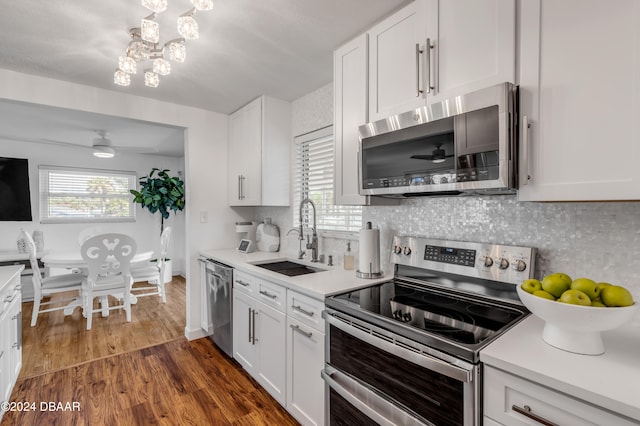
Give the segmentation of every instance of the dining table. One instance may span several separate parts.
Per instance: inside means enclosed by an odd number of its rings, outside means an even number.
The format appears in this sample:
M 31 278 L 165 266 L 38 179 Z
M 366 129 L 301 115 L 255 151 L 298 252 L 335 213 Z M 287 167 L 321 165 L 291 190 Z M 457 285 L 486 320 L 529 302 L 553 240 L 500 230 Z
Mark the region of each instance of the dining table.
M 44 265 L 45 272 L 45 276 L 48 276 L 52 268 L 66 269 L 80 271 L 77 273 L 86 273 L 88 269 L 87 262 L 83 259 L 79 250 L 77 251 L 51 251 L 42 256 L 41 260 Z M 143 267 L 145 263 L 151 260 L 154 255 L 154 251 L 143 251 L 135 254 L 131 261 L 131 268 L 138 266 Z M 81 295 L 72 300 L 65 308 L 64 311 L 65 316 L 71 315 L 76 307 L 82 306 L 82 298 Z M 136 304 L 137 300 L 136 296 L 132 294 L 130 296 L 131 304 Z M 108 316 L 108 310 L 103 312 L 103 316 Z

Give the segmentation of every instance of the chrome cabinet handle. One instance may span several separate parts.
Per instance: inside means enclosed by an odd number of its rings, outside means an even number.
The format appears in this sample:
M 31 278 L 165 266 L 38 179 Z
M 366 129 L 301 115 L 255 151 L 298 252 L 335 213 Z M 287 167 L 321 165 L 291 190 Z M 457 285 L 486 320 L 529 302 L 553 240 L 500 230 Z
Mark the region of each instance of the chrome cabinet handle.
M 240 199 L 243 200 L 245 199 L 245 177 L 246 176 L 242 175 L 240 177 Z
M 275 295 L 263 290 L 260 290 L 259 292 L 260 294 L 270 298 L 272 299 L 276 299 L 277 297 L 277 295 Z
M 425 85 L 426 93 L 430 93 L 435 90 L 435 85 L 431 86 L 431 57 L 432 51 L 435 47 L 435 43 L 432 46 L 430 38 L 426 38 L 425 51 L 426 49 L 425 56 L 425 62 L 426 60 L 425 69 Z
M 238 200 L 241 200 L 241 175 L 238 175 L 238 193 L 237 191 L 238 196 Z
M 256 321 L 255 318 L 258 313 L 254 308 L 253 311 L 253 335 L 252 344 L 255 345 L 255 342 L 259 340 L 255 337 L 255 325 Z
M 523 185 L 527 185 L 531 179 L 530 157 L 529 146 L 529 130 L 531 126 L 527 115 L 523 115 L 522 120 L 522 140 L 523 144 L 522 148 L 524 157 L 522 167 L 523 165 L 521 184 Z
M 290 325 L 291 329 L 292 329 L 297 332 L 308 338 L 311 338 L 313 334 L 312 332 L 306 332 L 303 330 L 297 325 L 290 324 L 292 325 Z
M 251 343 L 252 341 L 252 317 L 253 319 L 252 313 L 252 309 L 250 308 L 248 308 L 248 315 L 249 313 L 248 324 L 249 329 L 248 332 L 248 342 Z
M 514 404 L 512 406 L 512 410 L 529 418 L 545 426 L 558 426 L 557 424 L 543 418 L 533 413 L 531 409 L 528 405 L 524 405 L 522 408 Z
M 310 317 L 314 316 L 314 312 L 303 309 L 300 305 L 292 305 L 291 308 L 304 314 Z
M 241 285 L 246 287 L 250 285 L 250 284 L 238 279 L 237 278 L 235 282 Z
M 419 42 L 418 44 L 417 42 L 415 46 L 416 78 L 416 97 L 420 97 L 423 92 L 420 87 L 420 55 L 423 51 L 420 48 Z

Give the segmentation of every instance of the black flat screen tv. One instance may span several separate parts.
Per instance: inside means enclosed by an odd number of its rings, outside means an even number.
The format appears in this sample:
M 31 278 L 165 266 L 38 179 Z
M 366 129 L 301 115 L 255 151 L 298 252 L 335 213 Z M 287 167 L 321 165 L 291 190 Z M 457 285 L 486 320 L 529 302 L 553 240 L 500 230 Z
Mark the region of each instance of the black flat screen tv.
M 0 221 L 32 221 L 32 216 L 30 194 L 28 160 L 15 158 L 0 157 Z

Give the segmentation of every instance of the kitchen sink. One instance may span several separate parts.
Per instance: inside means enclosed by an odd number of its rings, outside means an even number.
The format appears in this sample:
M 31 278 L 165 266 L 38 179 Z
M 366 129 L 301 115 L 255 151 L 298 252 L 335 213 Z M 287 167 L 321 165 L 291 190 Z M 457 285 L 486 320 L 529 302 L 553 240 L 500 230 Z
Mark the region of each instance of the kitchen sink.
M 319 272 L 325 271 L 322 269 L 313 267 L 303 264 L 287 260 L 284 261 L 276 261 L 258 264 L 255 264 L 255 266 L 259 267 L 288 276 L 295 276 Z

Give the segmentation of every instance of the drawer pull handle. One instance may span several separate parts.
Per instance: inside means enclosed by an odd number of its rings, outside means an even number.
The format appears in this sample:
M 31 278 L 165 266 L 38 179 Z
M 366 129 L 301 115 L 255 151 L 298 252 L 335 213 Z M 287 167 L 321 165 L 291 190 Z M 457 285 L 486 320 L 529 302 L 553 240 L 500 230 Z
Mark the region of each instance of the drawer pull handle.
M 291 329 L 303 335 L 308 338 L 311 338 L 313 334 L 312 332 L 306 332 L 301 329 L 300 328 L 298 325 L 290 325 Z
M 270 298 L 272 299 L 276 299 L 277 297 L 277 295 L 275 295 L 263 290 L 260 290 L 259 292 L 260 294 Z
M 314 313 L 315 312 L 305 310 L 299 305 L 292 305 L 291 308 L 304 314 L 310 317 L 313 317 Z
M 558 426 L 557 424 L 547 420 L 533 413 L 530 407 L 526 405 L 522 408 L 514 404 L 512 406 L 512 410 L 529 418 L 545 426 Z
M 241 280 L 238 280 L 237 278 L 236 283 L 237 283 L 241 285 L 246 287 L 250 285 L 250 284 L 245 282 Z

